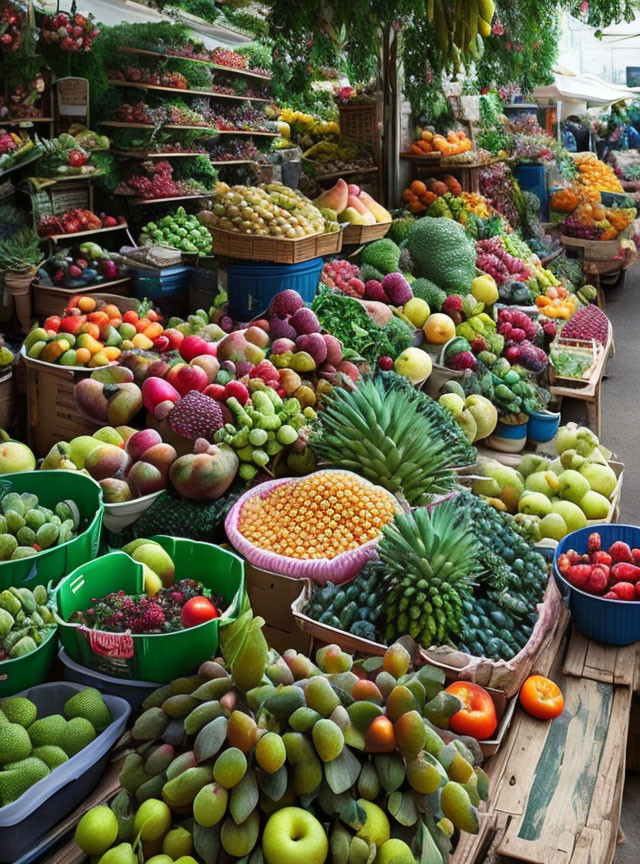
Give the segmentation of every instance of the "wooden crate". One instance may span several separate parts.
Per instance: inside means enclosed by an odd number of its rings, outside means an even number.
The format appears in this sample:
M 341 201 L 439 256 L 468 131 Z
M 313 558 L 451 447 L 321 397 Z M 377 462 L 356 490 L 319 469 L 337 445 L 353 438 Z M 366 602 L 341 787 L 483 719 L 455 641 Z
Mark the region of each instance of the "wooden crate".
M 75 384 L 83 378 L 90 375 L 91 369 L 81 370 L 45 363 L 30 359 L 23 355 L 21 359 L 27 366 L 27 400 L 28 442 L 37 457 L 44 457 L 55 443 L 62 441 L 69 441 L 76 436 L 93 434 L 96 430 L 96 425 L 81 417 L 74 403 L 73 394 Z
M 366 149 L 373 150 L 376 164 L 379 160 L 380 151 L 379 114 L 378 103 L 374 99 L 356 104 L 339 106 L 339 122 L 341 138 L 346 142 L 357 144 Z
M 67 289 L 50 286 L 41 285 L 36 282 L 32 285 L 33 312 L 35 318 L 42 320 L 50 315 L 59 315 L 65 308 L 69 300 L 75 295 L 84 294 L 94 296 L 108 291 L 111 296 L 118 297 L 129 297 L 131 293 L 131 280 L 128 276 L 123 278 L 93 286 L 88 286 L 81 289 Z

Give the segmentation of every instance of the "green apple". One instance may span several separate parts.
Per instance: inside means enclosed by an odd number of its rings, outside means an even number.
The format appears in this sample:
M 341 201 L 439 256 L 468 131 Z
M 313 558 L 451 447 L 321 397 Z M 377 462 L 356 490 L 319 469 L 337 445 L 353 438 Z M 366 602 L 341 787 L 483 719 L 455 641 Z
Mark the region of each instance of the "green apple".
M 568 532 L 567 526 L 564 520 L 560 514 L 552 512 L 543 517 L 539 524 L 541 537 L 548 538 L 556 540 L 560 540 L 564 538 Z
M 537 454 L 531 453 L 527 453 L 523 457 L 518 466 L 518 471 L 525 479 L 536 472 L 543 472 L 549 470 L 549 460 Z
M 428 353 L 416 347 L 408 347 L 395 359 L 394 368 L 397 373 L 407 378 L 413 383 L 417 383 L 428 378 L 432 370 L 432 360 Z
M 567 450 L 576 448 L 578 441 L 578 434 L 579 428 L 576 423 L 571 422 L 559 428 L 556 437 L 556 449 L 559 455 Z
M 266 864 L 324 864 L 328 853 L 328 839 L 320 822 L 309 811 L 296 807 L 285 807 L 270 816 L 263 831 L 262 848 Z
M 125 442 L 123 438 L 115 428 L 111 426 L 104 426 L 97 430 L 92 436 L 103 443 L 109 443 L 119 447 L 123 447 Z
M 579 504 L 588 491 L 590 491 L 590 486 L 588 480 L 576 470 L 570 469 L 562 472 L 558 478 L 560 484 L 559 493 L 561 497 L 574 503 Z
M 439 404 L 452 414 L 455 419 L 463 410 L 465 406 L 464 400 L 458 394 L 452 393 L 447 393 L 440 396 L 438 400 Z
M 498 415 L 496 407 L 486 397 L 476 394 L 468 396 L 465 402 L 465 407 L 473 416 L 476 422 L 477 426 L 476 440 L 484 439 L 493 433 L 496 427 L 498 420 Z
M 572 532 L 581 528 L 586 527 L 587 521 L 585 514 L 579 506 L 569 501 L 560 500 L 552 502 L 552 513 L 560 515 L 566 524 L 568 532 Z
M 539 492 L 528 491 L 522 495 L 518 504 L 518 512 L 538 516 L 543 517 L 550 513 L 552 508 L 551 502 L 547 496 Z
M 405 842 L 399 839 L 389 839 L 379 848 L 375 864 L 415 864 L 415 857 L 410 848 Z
M 515 513 L 518 507 L 519 500 L 525 488 L 524 483 L 524 478 L 516 469 L 503 465 L 495 460 L 488 460 L 483 466 L 483 473 L 488 476 L 494 478 L 499 484 L 501 491 L 499 496 L 506 506 L 509 512 Z
M 387 816 L 384 810 L 377 805 L 365 799 L 361 798 L 356 802 L 360 807 L 365 810 L 366 815 L 366 819 L 362 828 L 358 831 L 356 836 L 361 838 L 370 843 L 374 843 L 379 848 L 390 839 L 390 824 Z
M 610 501 L 604 496 L 595 491 L 589 490 L 578 503 L 588 520 L 602 520 L 607 516 L 610 508 Z
M 538 471 L 528 476 L 525 481 L 525 490 L 543 494 L 549 497 L 557 490 L 558 482 L 557 476 L 552 472 Z M 551 485 L 553 482 L 554 486 Z
M 580 473 L 587 479 L 592 490 L 608 498 L 610 498 L 617 484 L 617 478 L 610 466 L 599 464 L 595 462 L 585 462 L 580 469 Z
M 70 441 L 70 458 L 78 469 L 84 469 L 85 461 L 90 452 L 100 446 L 104 446 L 104 442 L 92 436 L 87 435 L 83 435 L 75 438 Z
M 547 470 L 548 470 L 554 473 L 558 476 L 565 470 L 561 462 L 560 458 L 557 458 L 548 463 Z
M 496 479 L 489 477 L 482 477 L 473 481 L 472 487 L 474 494 L 489 497 L 496 498 L 500 497 L 501 489 Z

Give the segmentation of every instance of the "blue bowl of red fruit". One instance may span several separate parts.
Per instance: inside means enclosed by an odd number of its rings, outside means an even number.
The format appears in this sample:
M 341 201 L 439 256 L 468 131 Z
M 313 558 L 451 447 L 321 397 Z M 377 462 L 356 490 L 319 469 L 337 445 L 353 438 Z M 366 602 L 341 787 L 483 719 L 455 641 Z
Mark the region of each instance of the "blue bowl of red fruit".
M 554 555 L 553 568 L 558 587 L 567 600 L 575 628 L 588 638 L 605 644 L 621 646 L 640 641 L 640 527 L 616 524 L 603 524 L 588 527 L 572 532 L 560 541 Z

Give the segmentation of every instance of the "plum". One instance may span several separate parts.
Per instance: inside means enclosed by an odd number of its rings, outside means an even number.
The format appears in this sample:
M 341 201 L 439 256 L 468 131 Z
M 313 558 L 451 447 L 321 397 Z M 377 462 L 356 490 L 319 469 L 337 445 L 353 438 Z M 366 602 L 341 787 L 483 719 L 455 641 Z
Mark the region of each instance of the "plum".
M 295 346 L 297 351 L 302 351 L 308 353 L 314 360 L 317 366 L 321 365 L 327 358 L 328 354 L 327 344 L 320 333 L 315 332 L 308 334 L 304 334 L 298 337 Z
M 290 322 L 291 326 L 295 329 L 298 334 L 304 334 L 319 333 L 321 328 L 318 320 L 314 312 L 306 306 L 297 310 L 291 318 Z
M 270 335 L 273 340 L 286 339 L 291 340 L 295 340 L 297 333 L 295 329 L 290 323 L 290 316 L 287 316 L 283 318 L 274 317 L 270 319 Z
M 286 289 L 275 296 L 271 303 L 269 311 L 271 317 L 282 317 L 292 315 L 299 309 L 304 307 L 304 302 L 299 293 L 291 289 Z
M 321 334 L 327 348 L 326 362 L 336 367 L 343 359 L 343 351 L 341 342 L 334 336 L 330 334 Z
M 123 479 L 131 463 L 131 459 L 128 453 L 121 448 L 111 444 L 102 444 L 87 455 L 84 466 L 92 478 L 98 481 L 109 478 Z
M 139 460 L 144 454 L 148 450 L 157 444 L 162 443 L 162 439 L 159 433 L 154 429 L 150 428 L 146 428 L 131 435 L 126 442 L 125 449 L 133 462 Z

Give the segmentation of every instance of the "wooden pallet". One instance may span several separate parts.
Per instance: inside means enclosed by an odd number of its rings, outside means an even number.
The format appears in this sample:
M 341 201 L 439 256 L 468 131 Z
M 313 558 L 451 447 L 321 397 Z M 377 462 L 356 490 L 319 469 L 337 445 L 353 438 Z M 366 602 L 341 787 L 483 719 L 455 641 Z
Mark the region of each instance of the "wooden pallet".
M 477 837 L 464 836 L 451 859 L 451 864 L 512 864 L 517 860 L 532 864 L 611 864 L 617 843 L 632 699 L 638 668 L 638 646 L 618 648 L 595 644 L 573 631 L 563 663 L 560 655 L 553 664 L 544 662 L 564 691 L 565 713 L 552 723 L 538 721 L 518 709 L 507 741 L 503 748 L 486 766 L 490 779 L 490 799 Z

